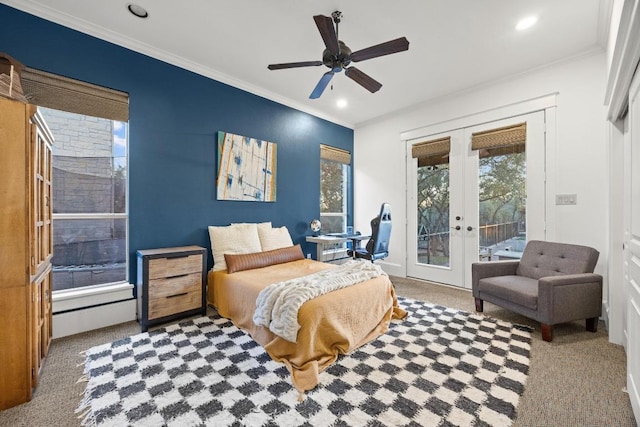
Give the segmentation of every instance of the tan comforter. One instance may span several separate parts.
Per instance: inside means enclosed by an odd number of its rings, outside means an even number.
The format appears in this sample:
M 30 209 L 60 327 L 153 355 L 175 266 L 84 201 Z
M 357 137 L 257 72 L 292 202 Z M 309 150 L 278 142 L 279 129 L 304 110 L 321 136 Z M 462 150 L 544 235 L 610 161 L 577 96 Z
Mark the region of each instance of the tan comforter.
M 385 333 L 392 318 L 405 318 L 406 312 L 398 307 L 393 286 L 386 275 L 322 295 L 303 304 L 298 314 L 298 321 L 301 325 L 296 343 L 289 342 L 272 333 L 269 329 L 255 325 L 252 320 L 259 292 L 268 285 L 334 267 L 334 265 L 305 259 L 266 267 L 227 274 L 226 270 L 209 272 L 209 303 L 216 307 L 221 316 L 229 318 L 239 327 L 247 330 L 256 341 L 263 346 L 272 359 L 285 363 L 291 373 L 294 386 L 301 392 L 314 388 L 318 383 L 320 373 L 334 362 L 339 354 L 345 354 Z

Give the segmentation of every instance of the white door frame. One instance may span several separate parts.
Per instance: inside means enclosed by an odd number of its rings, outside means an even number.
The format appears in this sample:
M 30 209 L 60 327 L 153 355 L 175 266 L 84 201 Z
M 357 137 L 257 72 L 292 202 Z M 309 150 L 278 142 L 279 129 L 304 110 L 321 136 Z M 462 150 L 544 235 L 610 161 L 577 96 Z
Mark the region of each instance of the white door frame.
M 640 418 L 640 76 L 638 72 L 632 81 L 629 93 L 628 133 L 630 137 L 629 144 L 625 144 L 625 151 L 630 151 L 626 158 L 631 160 L 625 164 L 630 170 L 625 172 L 624 193 L 629 196 L 624 198 L 624 270 L 623 293 L 626 299 L 626 309 L 623 313 L 623 319 L 625 323 L 627 362 L 627 388 L 630 400 L 636 419 Z
M 545 161 L 544 110 L 526 113 L 434 135 L 425 135 L 419 139 L 406 141 L 407 163 L 407 258 L 406 262 L 407 276 L 416 277 L 470 289 L 471 285 L 471 263 L 478 261 L 479 248 L 478 233 L 478 152 L 471 149 L 472 134 L 527 122 L 527 160 L 527 238 L 544 240 L 546 236 L 545 231 L 545 186 L 539 184 L 545 182 Z M 451 144 L 449 159 L 449 186 L 450 198 L 449 211 L 450 217 L 449 262 L 447 266 L 431 265 L 417 262 L 418 254 L 415 237 L 418 221 L 416 214 L 416 202 L 417 160 L 411 156 L 413 145 L 424 140 L 435 140 L 450 137 Z
M 618 193 L 611 199 L 610 236 L 610 246 L 609 269 L 612 273 L 609 279 L 606 297 L 604 303 L 610 332 L 609 337 L 611 341 L 623 344 L 627 352 L 627 388 L 636 420 L 640 422 L 640 365 L 638 359 L 640 352 L 640 291 L 636 285 L 640 279 L 640 244 L 634 235 L 632 221 L 633 203 L 640 203 L 637 199 L 629 203 L 633 198 L 633 173 L 637 173 L 640 166 L 640 158 L 637 153 L 640 142 L 640 120 L 633 124 L 630 113 L 625 124 L 629 127 L 623 130 L 620 125 L 628 102 L 632 103 L 632 94 L 638 90 L 640 75 L 637 71 L 637 65 L 640 59 L 640 45 L 636 42 L 640 36 L 640 0 L 622 0 L 620 14 L 612 17 L 613 28 L 616 32 L 614 36 L 615 46 L 609 46 L 610 60 L 605 100 L 607 107 L 607 119 L 613 123 L 610 135 L 611 152 L 610 175 L 612 185 L 621 184 L 624 193 L 621 201 Z M 623 226 L 617 223 L 623 217 Z M 622 149 L 614 144 L 624 145 Z M 622 208 L 623 214 L 616 210 Z M 620 240 L 625 244 L 623 250 Z M 623 172 L 618 171 L 623 165 Z
M 543 227 L 546 239 L 554 240 L 556 235 L 555 200 L 556 130 L 556 101 L 557 93 L 551 94 L 488 110 L 474 114 L 445 121 L 401 133 L 401 138 L 406 148 L 411 140 L 415 141 L 428 135 L 435 135 L 454 131 L 458 129 L 469 128 L 518 116 L 522 116 L 539 111 L 544 111 L 545 131 L 545 143 L 546 147 L 544 153 L 545 175 L 545 201 L 543 210 L 545 219 Z M 405 232 L 405 241 L 407 245 L 405 265 L 409 265 L 409 246 L 415 231 L 410 230 L 410 224 L 407 220 Z M 406 198 L 407 212 L 414 208 L 410 205 L 410 195 Z M 412 182 L 406 182 L 406 189 L 412 188 Z M 406 177 L 409 179 L 409 172 Z

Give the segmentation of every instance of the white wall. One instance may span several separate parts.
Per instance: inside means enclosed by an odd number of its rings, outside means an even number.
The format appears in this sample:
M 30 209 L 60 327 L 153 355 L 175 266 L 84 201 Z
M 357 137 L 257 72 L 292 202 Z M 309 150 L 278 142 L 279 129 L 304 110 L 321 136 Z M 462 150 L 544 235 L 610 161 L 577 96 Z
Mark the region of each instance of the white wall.
M 390 256 L 381 264 L 389 274 L 406 276 L 406 174 L 405 147 L 399 137 L 402 132 L 471 115 L 557 92 L 556 128 L 549 130 L 556 132 L 556 146 L 547 148 L 555 151 L 555 181 L 547 184 L 558 193 L 577 194 L 577 206 L 553 206 L 556 235 L 546 237 L 550 240 L 588 245 L 600 250 L 600 257 L 596 271 L 606 275 L 608 240 L 608 129 L 605 122 L 604 94 L 606 82 L 606 53 L 602 51 L 536 70 L 526 74 L 415 107 L 384 118 L 377 119 L 356 127 L 354 134 L 354 226 L 363 232 L 369 230 L 369 221 L 377 212 L 382 201 L 391 203 L 394 223 L 390 247 Z M 425 77 L 425 84 L 438 84 Z

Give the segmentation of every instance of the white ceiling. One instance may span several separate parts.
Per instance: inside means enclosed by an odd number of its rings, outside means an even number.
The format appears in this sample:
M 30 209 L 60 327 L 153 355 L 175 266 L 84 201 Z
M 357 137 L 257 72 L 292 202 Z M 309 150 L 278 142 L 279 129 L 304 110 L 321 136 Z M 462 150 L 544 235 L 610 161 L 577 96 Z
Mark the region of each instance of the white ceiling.
M 454 93 L 466 90 L 575 56 L 603 50 L 607 39 L 611 0 L 405 0 L 392 2 L 383 0 L 182 0 L 134 0 L 149 11 L 148 19 L 138 19 L 127 11 L 128 0 L 0 0 L 5 4 L 204 75 L 276 101 L 347 126 L 353 127 L 384 115 Z M 334 10 L 340 10 L 344 16 L 339 28 L 339 37 L 354 51 L 403 36 L 411 42 L 408 51 L 360 62 L 357 67 L 384 85 L 378 93 L 371 94 L 341 73 L 333 78 L 333 91 L 329 86 L 320 99 L 312 100 L 307 98 L 326 69 L 325 66 L 269 71 L 267 64 L 320 60 L 324 46 L 312 17 L 316 15 L 330 16 Z M 538 15 L 538 24 L 520 33 L 513 28 L 518 20 L 529 15 Z M 337 98 L 347 99 L 348 107 L 341 110 L 336 107 Z

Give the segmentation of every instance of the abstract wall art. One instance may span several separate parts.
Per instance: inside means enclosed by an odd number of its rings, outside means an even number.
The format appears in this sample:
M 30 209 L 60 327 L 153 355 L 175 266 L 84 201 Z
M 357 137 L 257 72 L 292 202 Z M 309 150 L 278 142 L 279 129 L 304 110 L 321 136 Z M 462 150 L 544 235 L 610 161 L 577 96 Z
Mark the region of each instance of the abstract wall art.
M 217 199 L 222 200 L 276 202 L 277 145 L 275 143 L 225 132 L 218 132 L 218 148 Z

